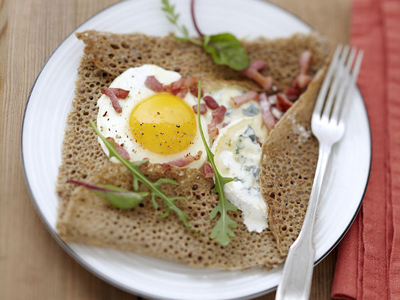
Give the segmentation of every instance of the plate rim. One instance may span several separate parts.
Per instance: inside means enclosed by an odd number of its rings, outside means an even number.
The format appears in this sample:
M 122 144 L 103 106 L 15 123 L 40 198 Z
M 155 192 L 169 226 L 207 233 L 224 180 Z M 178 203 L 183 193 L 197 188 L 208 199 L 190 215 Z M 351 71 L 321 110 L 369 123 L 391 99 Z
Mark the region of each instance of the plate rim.
M 43 224 L 51 235 L 61 247 L 70 256 L 79 264 L 88 271 L 97 277 L 111 285 L 128 293 L 152 299 L 171 300 L 175 298 L 163 297 L 154 297 L 154 295 L 138 290 L 132 287 L 127 287 L 112 278 L 100 273 L 87 262 L 83 259 L 66 243 L 61 239 L 45 217 L 38 203 L 33 194 L 31 186 L 28 179 L 23 150 L 24 129 L 26 116 L 32 93 L 40 76 L 53 56 L 66 41 L 71 36 L 80 28 L 101 13 L 113 7 L 120 5 L 124 5 L 125 1 L 121 1 L 110 5 L 102 9 L 84 21 L 69 33 L 52 52 L 43 65 L 33 83 L 28 95 L 23 114 L 21 126 L 20 145 L 20 152 L 22 160 L 22 165 L 25 182 L 31 201 Z M 346 228 L 337 240 L 319 259 L 315 261 L 314 266 L 315 266 L 328 256 L 332 251 L 340 242 L 347 233 L 353 224 L 361 208 L 367 189 L 371 173 L 372 157 L 372 137 L 369 114 L 363 96 L 357 85 L 355 90 L 360 96 L 367 120 L 370 146 L 369 149 L 369 165 L 364 190 L 358 205 L 351 220 Z M 252 0 L 252 1 L 261 3 L 272 6 L 295 19 L 310 29 L 310 31 L 316 31 L 312 26 L 297 15 L 285 9 L 281 6 L 275 3 L 271 3 L 263 0 Z M 247 295 L 247 296 L 231 298 L 232 300 L 251 299 L 267 294 L 275 290 L 278 286 L 273 286 L 262 291 Z

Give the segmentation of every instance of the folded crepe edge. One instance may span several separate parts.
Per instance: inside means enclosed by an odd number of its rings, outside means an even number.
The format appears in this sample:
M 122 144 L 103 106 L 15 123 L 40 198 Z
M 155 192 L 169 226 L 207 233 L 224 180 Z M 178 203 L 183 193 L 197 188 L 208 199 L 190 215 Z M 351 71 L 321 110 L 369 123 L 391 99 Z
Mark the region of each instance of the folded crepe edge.
M 263 151 L 260 176 L 261 193 L 268 206 L 268 216 L 270 228 L 277 242 L 280 253 L 286 256 L 292 243 L 294 242 L 301 230 L 311 190 L 318 157 L 319 145 L 317 140 L 311 132 L 311 118 L 319 91 L 325 77 L 332 55 L 330 55 L 323 66 L 316 74 L 306 90 L 285 114 L 270 133 L 268 138 L 263 147 Z M 307 152 L 302 162 L 299 152 Z M 298 138 L 295 143 L 290 144 L 294 135 Z M 282 151 L 290 145 L 290 151 Z M 306 172 L 307 176 L 301 173 Z

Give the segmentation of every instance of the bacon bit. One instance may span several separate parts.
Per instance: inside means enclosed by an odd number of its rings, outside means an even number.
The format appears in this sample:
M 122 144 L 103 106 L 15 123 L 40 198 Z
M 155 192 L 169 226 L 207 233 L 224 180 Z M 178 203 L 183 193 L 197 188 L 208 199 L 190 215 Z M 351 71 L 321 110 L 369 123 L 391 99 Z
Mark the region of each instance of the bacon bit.
M 261 148 L 262 146 L 263 145 L 261 141 L 257 139 L 256 141 L 260 146 Z
M 120 88 L 107 88 L 112 91 L 117 98 L 122 99 L 126 99 L 126 98 L 128 95 L 130 91 L 129 90 L 125 90 Z
M 296 77 L 297 86 L 298 88 L 303 89 L 308 86 L 308 85 L 312 80 L 312 79 L 309 75 L 305 74 L 301 74 Z
M 209 179 L 214 177 L 214 171 L 211 164 L 208 161 L 204 163 L 203 168 L 203 173 L 205 178 Z
M 184 91 L 184 96 L 185 96 L 187 92 L 187 87 L 186 89 L 184 85 L 185 83 L 185 79 L 183 78 L 178 79 L 180 80 L 175 81 L 168 85 L 163 85 L 163 91 L 176 95 Z
M 183 167 L 187 165 L 196 160 L 198 160 L 200 159 L 202 155 L 202 151 L 198 151 L 196 155 L 194 156 L 189 153 L 187 154 L 182 158 L 177 159 L 166 163 L 163 163 L 162 168 L 165 170 L 169 165 L 173 165 L 179 167 Z
M 172 92 L 171 85 L 163 85 L 162 87 L 164 92 L 172 94 Z
M 211 139 L 212 141 L 219 133 L 219 131 L 217 127 L 216 128 L 216 124 L 211 122 L 212 123 L 208 124 L 208 130 L 209 136 Z
M 258 71 L 259 71 L 263 69 L 267 66 L 267 64 L 265 60 L 259 59 L 261 60 L 257 60 L 253 61 L 250 63 L 248 68 L 247 69 L 254 69 Z M 241 71 L 244 72 L 246 70 L 245 68 L 245 70 Z
M 308 75 L 307 74 L 308 70 L 311 63 L 312 56 L 310 51 L 306 50 L 301 55 L 299 60 L 300 68 L 300 74 L 298 75 L 294 81 L 292 87 L 302 89 L 306 88 L 311 81 L 313 79 Z
M 225 116 L 226 110 L 227 110 L 225 106 L 222 105 L 217 108 L 217 109 L 212 112 L 212 118 L 211 123 L 218 124 L 220 124 L 223 120 Z
M 120 145 L 116 142 L 115 142 L 114 138 L 110 137 L 107 137 L 106 139 L 112 142 L 114 142 L 114 146 L 116 150 L 121 156 L 127 160 L 131 159 L 130 158 L 129 153 Z
M 213 110 L 219 107 L 219 105 L 215 99 L 213 97 L 209 96 L 205 96 L 203 99 L 205 102 L 207 106 L 208 107 Z
M 248 67 L 246 69 L 239 71 L 239 73 L 251 79 L 252 79 L 255 73 L 258 73 L 258 71 L 263 69 L 266 65 L 266 62 L 262 60 L 258 60 L 250 63 Z
M 105 89 L 101 90 L 101 93 L 104 94 L 110 98 L 112 105 L 116 112 L 121 113 L 122 111 L 122 109 L 120 105 L 117 97 L 114 91 L 117 89 L 109 88 L 103 88 Z M 125 95 L 125 98 L 121 98 L 124 99 L 127 97 Z M 125 91 L 128 92 L 129 94 L 129 91 Z M 117 93 L 121 94 L 118 92 L 117 92 Z M 120 90 L 119 88 L 118 90 Z
M 251 100 L 259 100 L 259 96 L 257 92 L 253 91 L 249 91 L 242 95 L 236 96 L 230 99 L 230 102 L 231 106 L 236 108 L 241 106 L 243 104 Z
M 156 92 L 162 92 L 163 90 L 163 86 L 153 75 L 151 76 L 147 76 L 147 77 L 144 84 L 149 89 Z
M 191 87 L 190 88 L 190 92 L 193 96 L 198 97 L 198 88 L 197 86 L 193 86 Z M 202 97 L 204 96 L 204 92 L 202 88 L 200 94 L 201 98 Z
M 266 77 L 262 75 L 259 71 L 265 68 L 267 64 L 264 60 L 257 60 L 252 62 L 251 62 L 249 66 L 245 69 L 241 71 L 239 71 L 239 73 L 255 81 L 266 91 L 270 90 L 272 86 L 272 77 L 268 76 Z
M 197 86 L 198 82 L 197 78 L 193 76 L 191 76 L 185 79 L 185 86 L 189 88 L 193 86 Z
M 276 123 L 276 120 L 271 111 L 271 106 L 265 93 L 261 93 L 263 94 L 260 94 L 260 108 L 261 110 L 264 123 L 269 129 L 270 130 L 272 130 Z
M 307 74 L 311 61 L 312 55 L 310 51 L 308 49 L 301 54 L 299 62 L 300 64 L 300 74 Z
M 222 105 L 220 106 L 212 112 L 212 119 L 210 123 L 209 125 L 208 123 L 208 132 L 211 139 L 212 141 L 219 133 L 219 129 L 215 126 L 218 124 L 222 123 L 222 122 L 224 119 L 226 112 L 226 107 Z
M 264 91 L 269 91 L 272 87 L 272 77 L 270 76 L 265 77 L 260 73 L 256 72 L 253 78 L 253 80 L 254 80 L 262 87 Z
M 286 87 L 283 92 L 290 101 L 294 101 L 299 97 L 302 92 L 302 90 L 300 88 L 296 87 Z
M 174 82 L 173 82 L 170 84 L 171 88 L 171 93 L 174 94 L 175 94 L 184 87 L 185 81 L 185 79 L 184 78 L 180 78 L 180 79 Z M 176 93 L 174 92 L 177 91 Z
M 201 103 L 200 106 L 200 114 L 202 114 L 202 115 L 206 113 L 207 112 L 207 108 L 205 104 Z M 192 107 L 195 114 L 197 114 L 198 110 L 197 111 L 198 105 L 193 105 Z
M 188 91 L 187 88 L 184 88 L 180 90 L 176 95 L 178 97 L 182 99 L 185 98 L 186 95 Z
M 286 112 L 292 105 L 293 103 L 288 99 L 287 98 L 285 94 L 279 93 L 275 96 L 277 96 L 277 100 L 278 100 L 276 104 L 276 108 L 282 112 Z

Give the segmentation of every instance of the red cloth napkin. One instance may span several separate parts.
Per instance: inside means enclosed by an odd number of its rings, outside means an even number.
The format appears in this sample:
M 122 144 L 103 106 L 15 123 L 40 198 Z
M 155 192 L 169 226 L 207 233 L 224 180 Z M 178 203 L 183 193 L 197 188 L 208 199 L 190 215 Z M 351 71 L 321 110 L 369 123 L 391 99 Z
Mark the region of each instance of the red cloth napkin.
M 366 105 L 370 121 L 372 137 L 372 165 L 369 183 L 361 210 L 352 227 L 339 246 L 331 298 L 364 300 L 389 299 L 400 299 L 400 0 L 354 0 L 352 8 L 351 43 L 359 48 L 364 49 L 365 53 L 358 83 Z

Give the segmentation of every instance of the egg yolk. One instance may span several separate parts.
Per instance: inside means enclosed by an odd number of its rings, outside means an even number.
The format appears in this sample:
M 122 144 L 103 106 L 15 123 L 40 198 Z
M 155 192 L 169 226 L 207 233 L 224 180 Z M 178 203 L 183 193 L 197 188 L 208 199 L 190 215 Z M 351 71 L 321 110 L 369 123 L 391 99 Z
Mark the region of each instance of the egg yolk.
M 132 111 L 129 122 L 130 128 L 137 142 L 143 146 L 147 150 L 160 154 L 173 154 L 178 153 L 186 149 L 193 142 L 196 132 L 196 119 L 192 108 L 187 105 L 182 99 L 170 94 L 156 94 L 137 104 Z

